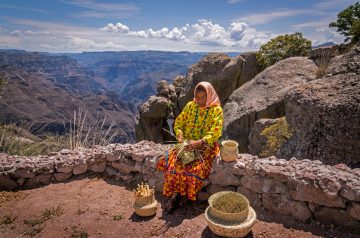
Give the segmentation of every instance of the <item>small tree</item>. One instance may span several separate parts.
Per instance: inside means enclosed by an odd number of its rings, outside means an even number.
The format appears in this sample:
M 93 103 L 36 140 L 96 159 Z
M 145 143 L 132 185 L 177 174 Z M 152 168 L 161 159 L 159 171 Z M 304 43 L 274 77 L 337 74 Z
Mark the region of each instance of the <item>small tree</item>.
M 333 27 L 337 28 L 337 32 L 339 32 L 345 36 L 345 42 L 357 43 L 360 39 L 360 3 L 356 1 L 356 3 L 350 6 L 344 10 L 340 12 L 337 16 L 337 21 L 335 22 L 331 22 L 328 27 Z
M 272 39 L 268 42 L 260 47 L 260 49 L 257 53 L 257 58 L 258 64 L 266 68 L 267 67 L 272 65 L 278 62 L 283 59 L 295 56 L 305 56 L 309 55 L 311 48 L 311 41 L 303 37 L 302 33 L 298 32 L 292 34 L 287 34 L 278 36 Z

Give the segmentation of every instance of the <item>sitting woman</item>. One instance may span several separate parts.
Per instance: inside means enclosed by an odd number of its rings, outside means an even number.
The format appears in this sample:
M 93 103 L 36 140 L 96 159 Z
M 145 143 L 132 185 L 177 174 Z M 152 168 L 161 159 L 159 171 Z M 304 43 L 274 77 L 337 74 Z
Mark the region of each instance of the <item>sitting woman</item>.
M 197 192 L 203 187 L 205 179 L 209 176 L 211 169 L 213 159 L 219 154 L 219 146 L 217 141 L 222 134 L 223 120 L 223 113 L 218 95 L 212 85 L 207 82 L 201 82 L 195 87 L 194 94 L 194 99 L 187 104 L 175 121 L 174 129 L 177 138 L 179 142 L 187 141 L 186 150 L 191 151 L 196 150 L 201 156 L 192 162 L 184 164 L 179 161 L 178 150 L 174 149 L 169 150 L 157 163 L 157 169 L 165 172 L 163 195 L 170 198 L 165 206 L 165 211 L 170 213 L 181 204 L 185 204 L 187 199 L 195 201 Z

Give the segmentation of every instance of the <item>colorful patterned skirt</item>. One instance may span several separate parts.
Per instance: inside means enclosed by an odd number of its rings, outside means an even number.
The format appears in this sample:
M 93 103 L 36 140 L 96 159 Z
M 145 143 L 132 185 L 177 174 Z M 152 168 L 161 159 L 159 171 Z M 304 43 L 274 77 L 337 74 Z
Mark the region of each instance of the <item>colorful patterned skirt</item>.
M 182 165 L 179 161 L 176 161 L 176 153 L 174 149 L 167 151 L 163 157 L 161 157 L 157 164 L 157 169 L 165 172 L 164 184 L 163 191 L 163 196 L 170 197 L 173 193 L 178 192 L 183 196 L 187 196 L 188 200 L 196 200 L 196 195 L 198 191 L 200 191 L 204 184 L 205 179 L 209 177 L 212 165 L 213 160 L 219 153 L 219 146 L 215 141 L 214 146 L 205 148 L 200 148 L 200 152 L 203 160 L 196 160 L 186 165 Z

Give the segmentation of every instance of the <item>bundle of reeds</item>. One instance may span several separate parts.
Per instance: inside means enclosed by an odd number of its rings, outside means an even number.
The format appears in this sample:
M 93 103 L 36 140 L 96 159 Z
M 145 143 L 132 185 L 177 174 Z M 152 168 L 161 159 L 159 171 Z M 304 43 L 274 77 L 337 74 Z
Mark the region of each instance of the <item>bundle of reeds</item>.
M 137 189 L 134 189 L 134 196 L 137 197 L 145 197 L 152 196 L 154 191 L 154 190 L 149 188 L 151 187 L 146 183 L 144 185 L 143 181 L 140 185 L 139 183 Z
M 198 159 L 202 159 L 201 155 L 198 149 L 191 149 L 188 147 L 189 143 L 189 141 L 187 140 L 185 140 L 181 143 L 176 144 L 173 148 L 175 149 L 177 156 L 177 161 L 181 162 L 184 165 L 186 165 Z

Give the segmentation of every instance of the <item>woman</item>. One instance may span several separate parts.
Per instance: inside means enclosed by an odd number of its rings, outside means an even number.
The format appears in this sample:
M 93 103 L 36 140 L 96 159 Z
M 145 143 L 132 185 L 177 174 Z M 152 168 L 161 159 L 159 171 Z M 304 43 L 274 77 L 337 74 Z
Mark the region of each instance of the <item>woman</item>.
M 171 149 L 161 158 L 157 164 L 157 169 L 165 172 L 163 195 L 170 198 L 165 206 L 165 211 L 171 213 L 181 203 L 185 203 L 187 199 L 195 201 L 197 192 L 202 188 L 205 179 L 209 176 L 211 169 L 213 159 L 219 154 L 219 146 L 217 142 L 222 133 L 223 119 L 223 113 L 218 95 L 212 85 L 207 82 L 201 82 L 195 87 L 194 94 L 194 99 L 187 104 L 175 121 L 174 130 L 177 138 L 180 143 L 187 139 L 189 142 L 187 149 L 192 150 L 196 149 L 201 153 L 201 158 L 184 165 L 176 160 L 177 155 L 175 150 Z

